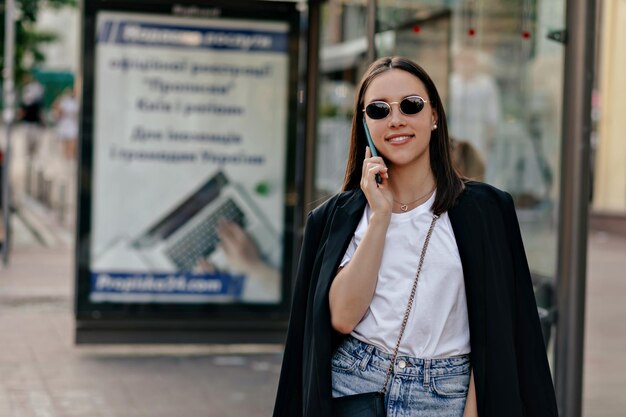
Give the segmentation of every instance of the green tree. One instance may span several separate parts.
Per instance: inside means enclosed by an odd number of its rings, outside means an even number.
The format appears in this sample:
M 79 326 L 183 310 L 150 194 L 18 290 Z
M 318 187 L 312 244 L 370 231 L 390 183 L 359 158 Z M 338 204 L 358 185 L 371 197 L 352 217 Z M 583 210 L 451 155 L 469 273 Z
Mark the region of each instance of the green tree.
M 29 57 L 28 62 L 30 66 L 37 66 L 45 61 L 45 57 L 41 50 L 41 46 L 46 43 L 54 42 L 58 38 L 58 34 L 48 31 L 37 30 L 35 26 L 39 12 L 42 7 L 46 7 L 54 9 L 59 9 L 65 7 L 76 7 L 78 1 L 74 0 L 15 0 L 16 14 L 15 42 L 14 73 L 15 79 L 18 85 L 30 68 L 26 67 L 27 63 L 25 58 Z M 0 61 L 4 69 L 5 12 L 6 2 L 3 2 L 0 6 Z

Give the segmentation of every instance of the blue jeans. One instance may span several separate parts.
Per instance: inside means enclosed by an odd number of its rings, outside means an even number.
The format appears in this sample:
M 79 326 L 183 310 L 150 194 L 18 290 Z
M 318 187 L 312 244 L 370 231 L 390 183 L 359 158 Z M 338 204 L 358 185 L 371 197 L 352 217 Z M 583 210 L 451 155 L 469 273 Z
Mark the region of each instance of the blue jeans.
M 392 376 L 387 388 L 385 403 L 388 417 L 462 417 L 470 381 L 470 365 L 469 356 L 465 355 L 441 359 L 422 359 L 398 355 Z M 348 335 L 332 357 L 332 396 L 337 397 L 375 391 L 381 391 L 392 355 Z

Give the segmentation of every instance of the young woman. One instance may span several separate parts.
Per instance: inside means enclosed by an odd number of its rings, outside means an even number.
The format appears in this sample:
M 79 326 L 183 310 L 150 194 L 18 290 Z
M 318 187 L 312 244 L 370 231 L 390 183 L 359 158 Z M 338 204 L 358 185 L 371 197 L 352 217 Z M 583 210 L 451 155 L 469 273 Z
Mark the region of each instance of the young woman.
M 344 190 L 309 214 L 298 269 L 291 317 L 274 413 L 274 417 L 332 417 L 334 398 L 382 390 L 388 369 L 393 364 L 385 395 L 387 416 L 473 416 L 488 417 L 557 416 L 556 403 L 529 272 L 513 202 L 509 195 L 488 185 L 463 181 L 453 168 L 444 109 L 433 81 L 421 67 L 404 57 L 380 58 L 368 68 L 358 88 Z M 413 301 L 395 362 L 391 362 L 409 300 Z M 362 117 L 366 122 L 379 156 L 373 157 L 367 143 Z

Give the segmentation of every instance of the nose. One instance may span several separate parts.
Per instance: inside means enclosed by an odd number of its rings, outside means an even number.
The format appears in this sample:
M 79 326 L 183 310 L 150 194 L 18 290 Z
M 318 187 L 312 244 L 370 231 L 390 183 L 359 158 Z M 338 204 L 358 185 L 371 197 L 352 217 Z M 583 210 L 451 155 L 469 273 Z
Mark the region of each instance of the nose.
M 389 127 L 396 127 L 405 125 L 406 123 L 404 116 L 401 112 L 399 107 L 399 103 L 391 103 L 390 105 L 391 109 L 388 122 Z

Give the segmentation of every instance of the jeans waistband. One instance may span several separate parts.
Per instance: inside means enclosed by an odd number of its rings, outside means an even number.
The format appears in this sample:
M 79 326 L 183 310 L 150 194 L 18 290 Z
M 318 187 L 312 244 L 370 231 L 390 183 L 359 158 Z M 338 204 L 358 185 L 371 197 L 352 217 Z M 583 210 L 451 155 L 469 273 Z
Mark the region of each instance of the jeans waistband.
M 395 367 L 397 372 L 404 373 L 411 373 L 417 368 L 427 368 L 436 371 L 437 369 L 446 370 L 460 366 L 469 365 L 469 354 L 465 354 L 451 357 L 430 359 L 428 358 L 419 358 L 406 355 L 402 355 L 399 353 L 397 357 Z M 352 336 L 348 335 L 341 344 L 340 348 L 364 361 L 371 361 L 373 365 L 382 368 L 388 368 L 389 362 L 392 358 L 394 354 L 383 351 L 375 346 L 364 342 L 357 339 Z

